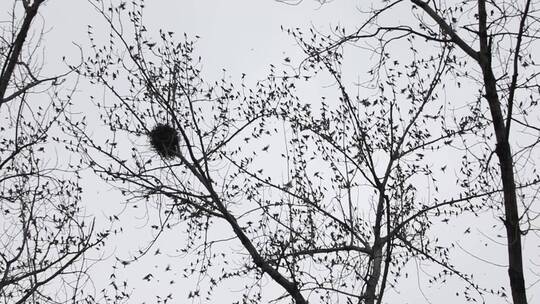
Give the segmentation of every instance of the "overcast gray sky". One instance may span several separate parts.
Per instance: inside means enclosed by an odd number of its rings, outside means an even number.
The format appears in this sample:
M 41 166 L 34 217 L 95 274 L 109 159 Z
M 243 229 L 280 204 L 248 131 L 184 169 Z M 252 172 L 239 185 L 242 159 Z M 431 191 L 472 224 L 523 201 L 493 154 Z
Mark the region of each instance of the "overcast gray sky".
M 148 0 L 145 15 L 147 25 L 156 35 L 159 28 L 200 37 L 196 45 L 196 53 L 203 57 L 203 70 L 210 79 L 219 79 L 223 73 L 222 68 L 227 68 L 229 77 L 238 78 L 241 73 L 246 73 L 251 81 L 266 78 L 269 64 L 280 62 L 286 57 L 292 57 L 293 63 L 301 60 L 302 54 L 294 40 L 281 30 L 280 26 L 308 28 L 314 26 L 322 31 L 329 31 L 335 24 L 354 26 L 360 19 L 359 7 L 369 8 L 365 1 L 336 0 L 321 7 L 316 1 L 304 1 L 301 5 L 291 6 L 268 0 Z M 88 24 L 104 30 L 103 21 L 85 0 L 49 0 L 41 12 L 41 17 L 47 31 L 44 42 L 45 52 L 45 74 L 58 72 L 64 70 L 60 59 L 65 56 L 74 63 L 79 59 L 78 49 L 73 42 L 84 46 L 88 41 L 86 33 Z M 100 217 L 122 212 L 124 233 L 111 239 L 104 254 L 108 259 L 93 268 L 96 290 L 103 288 L 116 257 L 127 256 L 139 248 L 141 239 L 149 238 L 150 229 L 141 229 L 146 223 L 144 211 L 123 210 L 122 198 L 114 188 L 103 184 L 95 179 L 89 178 L 85 194 L 88 213 Z M 156 294 L 175 293 L 175 303 L 184 303 L 183 298 L 195 282 L 193 278 L 183 279 L 177 277 L 173 271 L 149 283 L 142 280 L 142 276 L 171 264 L 181 269 L 182 258 L 163 255 L 151 255 L 138 262 L 137 266 L 120 269 L 119 275 L 128 278 L 133 292 L 131 303 L 154 303 Z M 506 272 L 506 251 L 504 246 L 497 246 L 483 235 L 488 234 L 496 239 L 496 234 L 504 234 L 504 230 L 492 231 L 475 230 L 472 238 L 460 241 L 464 248 L 470 248 L 470 252 L 457 250 L 456 263 L 467 269 L 473 269 L 477 280 L 492 282 L 496 285 L 508 286 Z M 409 279 L 404 280 L 398 289 L 391 289 L 388 293 L 385 303 L 429 303 L 424 296 L 438 304 L 455 303 L 456 298 L 441 297 L 455 292 L 443 283 L 437 288 L 422 290 L 422 278 L 416 275 L 422 265 L 409 265 L 411 270 Z M 461 240 L 463 229 L 471 222 L 479 220 L 468 215 L 445 226 L 437 226 L 434 233 L 440 233 L 451 239 Z M 243 288 L 242 282 L 229 282 L 218 290 L 213 299 L 212 303 L 231 303 Z M 82 111 L 93 111 L 88 95 L 97 94 L 82 82 L 75 99 Z M 531 238 L 525 245 L 528 249 L 526 258 L 540 264 L 540 259 L 538 239 Z M 169 232 L 161 240 L 161 248 L 173 250 L 184 238 Z M 306 99 L 317 99 L 324 90 L 324 79 L 319 86 L 305 90 L 304 95 Z M 482 219 L 487 227 L 500 223 L 495 216 L 487 216 Z M 532 304 L 540 295 L 540 284 L 531 287 Z M 269 282 L 267 288 L 272 297 L 282 291 Z M 0 12 L 4 13 L 10 1 L 4 0 L 0 2 Z M 364 61 L 360 58 L 349 59 L 361 68 Z M 506 303 L 502 300 L 490 298 L 489 303 Z M 480 256 L 491 263 L 483 262 L 473 255 Z M 529 284 L 540 278 L 530 276 Z M 394 20 L 399 23 L 399 13 Z M 366 73 L 360 69 L 358 73 Z

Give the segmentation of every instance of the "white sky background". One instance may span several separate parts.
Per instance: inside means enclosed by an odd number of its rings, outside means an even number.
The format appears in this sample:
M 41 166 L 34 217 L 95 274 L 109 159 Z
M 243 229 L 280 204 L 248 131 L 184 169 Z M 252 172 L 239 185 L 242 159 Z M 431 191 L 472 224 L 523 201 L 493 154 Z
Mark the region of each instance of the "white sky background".
M 226 68 L 231 79 L 238 79 L 241 73 L 246 73 L 251 81 L 266 78 L 269 64 L 281 63 L 284 57 L 291 57 L 294 64 L 303 58 L 294 40 L 281 30 L 279 26 L 308 28 L 312 25 L 325 32 L 337 24 L 355 26 L 362 16 L 358 11 L 358 5 L 368 8 L 364 1 L 336 0 L 322 7 L 316 1 L 306 0 L 299 6 L 289 6 L 269 0 L 148 0 L 144 17 L 151 33 L 157 34 L 158 27 L 176 32 L 180 39 L 182 33 L 201 37 L 196 44 L 196 52 L 203 57 L 203 70 L 209 80 L 217 80 L 223 75 L 222 68 Z M 49 0 L 40 12 L 47 31 L 43 45 L 46 51 L 44 76 L 63 71 L 62 56 L 78 61 L 78 49 L 73 43 L 87 45 L 88 39 L 86 32 L 88 23 L 97 28 L 104 22 L 85 0 Z M 162 276 L 159 282 L 146 283 L 141 278 L 149 272 L 160 274 L 154 267 L 163 267 L 169 263 L 182 263 L 181 259 L 168 257 L 164 254 L 159 256 L 150 255 L 125 271 L 118 274 L 130 278 L 129 283 L 133 291 L 131 303 L 149 302 L 154 303 L 155 295 L 173 292 L 175 296 L 173 303 L 182 303 L 194 280 L 179 280 L 173 285 L 167 284 L 171 278 Z M 94 275 L 95 286 L 98 291 L 105 286 L 115 255 L 121 256 L 136 250 L 149 231 L 141 211 L 128 210 L 121 215 L 124 234 L 110 240 L 105 254 L 111 258 L 95 266 Z M 493 224 L 501 224 L 494 217 L 487 216 L 481 219 L 483 230 L 473 230 L 473 237 L 461 243 L 472 253 L 495 263 L 506 265 L 506 248 L 498 245 L 482 236 L 483 232 L 493 237 L 504 232 L 500 225 L 493 231 L 488 230 Z M 85 194 L 88 213 L 101 217 L 122 211 L 124 199 L 110 186 L 94 181 L 86 185 Z M 458 263 L 466 269 L 475 268 L 475 279 L 506 287 L 509 292 L 506 268 L 489 265 L 463 252 L 457 251 Z M 411 265 L 412 270 L 397 291 L 389 290 L 385 298 L 387 303 L 427 303 L 418 287 L 424 285 L 421 278 L 417 278 L 415 265 Z M 436 228 L 436 233 L 441 233 L 440 238 L 461 238 L 469 220 L 479 222 L 476 218 L 466 216 Z M 423 291 L 431 302 L 440 304 L 453 303 L 464 299 L 445 296 L 456 293 L 447 285 Z M 241 291 L 244 285 L 240 282 L 232 282 L 220 288 L 213 298 L 213 303 L 229 303 L 235 300 L 235 290 Z M 82 111 L 94 111 L 88 95 L 101 93 L 89 90 L 83 81 L 74 100 Z M 332 83 L 323 81 L 302 90 L 304 98 L 317 100 L 330 89 L 324 86 Z M 526 243 L 525 259 L 540 262 L 538 239 L 530 238 L 537 243 Z M 168 233 L 162 241 L 166 251 L 166 243 L 181 247 L 182 237 Z M 529 290 L 532 303 L 540 297 L 540 284 Z M 358 74 L 364 74 L 361 57 L 351 60 Z M 1 17 L 9 8 L 11 0 L 1 0 L 0 8 Z M 488 303 L 506 303 L 490 297 Z M 526 283 L 530 284 L 539 277 L 531 276 Z M 275 296 L 282 291 L 278 288 L 271 296 Z M 268 284 L 268 290 L 274 290 L 275 286 Z M 448 184 L 455 184 L 451 177 Z M 398 23 L 399 16 L 395 16 Z

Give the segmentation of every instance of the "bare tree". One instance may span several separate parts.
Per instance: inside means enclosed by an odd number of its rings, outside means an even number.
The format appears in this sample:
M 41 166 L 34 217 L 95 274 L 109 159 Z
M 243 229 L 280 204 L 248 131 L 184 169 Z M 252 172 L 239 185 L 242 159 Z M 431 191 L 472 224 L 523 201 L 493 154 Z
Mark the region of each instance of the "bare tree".
M 487 178 L 492 169 L 488 159 L 470 161 L 466 141 L 482 133 L 487 144 L 489 120 L 481 114 L 481 103 L 473 102 L 462 117 L 443 115 L 447 102 L 440 98 L 449 84 L 445 82 L 459 72 L 453 41 L 428 35 L 407 27 L 380 28 L 375 18 L 397 4 L 378 10 L 355 34 L 333 37 L 312 32 L 289 31 L 308 55 L 299 70 L 287 71 L 271 66 L 269 78 L 251 86 L 241 80 L 237 86 L 224 79 L 212 81 L 204 80 L 192 40 L 175 41 L 175 34 L 162 30 L 154 40 L 142 21 L 143 2 L 134 2 L 130 8 L 123 2 L 108 8 L 102 1 L 94 5 L 110 26 L 112 37 L 108 44 L 101 46 L 90 29 L 93 53 L 80 73 L 108 89 L 108 94 L 94 102 L 100 110 L 100 118 L 110 132 L 106 138 L 96 138 L 82 125 L 72 124 L 73 135 L 78 138 L 78 147 L 96 173 L 121 188 L 134 205 L 147 204 L 160 211 L 160 217 L 148 219 L 157 235 L 181 225 L 189 236 L 181 251 L 193 256 L 192 265 L 184 270 L 187 277 L 196 272 L 207 285 L 208 291 L 227 279 L 249 275 L 254 281 L 251 286 L 260 286 L 265 278 L 270 278 L 285 291 L 275 301 L 314 302 L 381 303 L 387 286 L 396 286 L 410 261 L 417 259 L 433 264 L 439 270 L 430 281 L 456 280 L 464 285 L 463 297 L 482 301 L 487 294 L 505 298 L 504 290 L 488 287 L 473 280 L 471 275 L 453 265 L 448 256 L 449 247 L 427 233 L 437 217 L 444 221 L 463 212 L 481 210 L 505 190 Z M 380 43 L 374 51 L 381 55 L 369 72 L 371 85 L 359 93 L 343 72 L 343 46 L 365 38 L 373 38 Z M 422 56 L 416 55 L 401 62 L 386 52 L 391 42 L 405 40 L 414 34 L 443 44 Z M 332 80 L 336 89 L 331 96 L 303 102 L 295 90 L 299 82 L 325 76 Z M 461 183 L 452 191 L 440 191 L 447 166 L 463 171 Z M 262 297 L 260 289 L 250 288 L 239 303 L 259 303 Z M 241 244 L 243 254 L 215 250 L 224 243 Z M 438 157 L 447 153 L 459 154 L 457 163 L 438 165 Z M 475 180 L 472 171 L 487 170 L 485 177 Z M 201 296 L 201 282 L 189 297 Z M 149 252 L 153 242 L 132 260 Z M 240 259 L 238 263 L 227 268 L 227 261 Z M 370 26 L 375 26 L 375 33 L 363 33 Z M 227 225 L 229 233 L 223 236 L 223 224 Z
M 478 173 L 469 173 L 465 178 L 467 185 L 488 188 L 491 183 L 502 183 L 502 194 L 493 195 L 493 203 L 499 204 L 493 208 L 501 208 L 501 220 L 505 227 L 508 257 L 508 271 L 513 303 L 527 303 L 522 247 L 522 236 L 538 229 L 531 220 L 538 216 L 535 206 L 537 196 L 535 192 L 538 176 L 535 172 L 534 156 L 539 139 L 539 128 L 532 121 L 537 120 L 538 76 L 537 66 L 532 52 L 538 39 L 536 19 L 538 14 L 537 3 L 531 0 L 494 2 L 482 0 L 457 2 L 449 1 L 430 1 L 412 0 L 383 2 L 380 7 L 369 12 L 366 21 L 353 30 L 338 29 L 328 44 L 313 49 L 311 55 L 319 56 L 350 44 L 375 43 L 378 47 L 372 50 L 381 56 L 381 61 L 391 60 L 391 45 L 397 44 L 406 39 L 419 56 L 429 60 L 422 52 L 430 53 L 430 49 L 452 48 L 454 54 L 451 61 L 454 79 L 457 83 L 475 87 L 478 92 L 478 103 L 470 107 L 478 120 L 484 121 L 492 130 L 479 130 L 477 140 L 482 144 L 484 151 L 476 161 L 479 178 L 472 177 Z M 409 22 L 397 24 L 386 17 L 396 14 L 404 15 L 406 11 Z M 476 155 L 479 151 L 470 144 L 463 147 Z M 499 160 L 497 167 L 490 164 L 494 154 Z M 460 87 L 454 87 L 455 93 Z M 484 114 L 485 109 L 490 115 Z
M 82 189 L 77 171 L 81 169 L 80 164 L 64 162 L 69 152 L 58 151 L 54 143 L 65 144 L 60 128 L 66 108 L 70 103 L 71 90 L 66 97 L 65 87 L 60 86 L 65 75 L 41 78 L 41 63 L 39 55 L 42 32 L 33 22 L 44 0 L 34 1 L 13 1 L 11 19 L 3 22 L 0 31 L 0 63 L 2 67 L 0 79 L 0 115 L 2 119 L 0 151 L 0 300 L 5 303 L 78 303 L 86 300 L 82 289 L 89 280 L 86 271 L 90 264 L 84 258 L 89 249 L 102 243 L 105 234 L 95 236 L 93 222 L 86 220 L 80 206 Z

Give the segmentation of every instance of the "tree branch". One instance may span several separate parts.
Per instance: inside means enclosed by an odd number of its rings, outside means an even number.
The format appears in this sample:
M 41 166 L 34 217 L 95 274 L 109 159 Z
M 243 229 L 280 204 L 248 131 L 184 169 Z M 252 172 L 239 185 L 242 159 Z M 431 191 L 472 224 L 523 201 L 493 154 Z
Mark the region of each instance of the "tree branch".
M 419 7 L 423 10 L 440 26 L 444 33 L 445 33 L 451 37 L 452 41 L 456 43 L 462 50 L 472 58 L 477 61 L 479 61 L 479 54 L 461 38 L 449 24 L 441 17 L 439 15 L 435 10 L 428 5 L 428 2 L 424 2 L 420 0 L 411 0 L 411 2 Z
M 46 0 L 35 0 L 33 4 L 29 5 L 25 3 L 25 8 L 26 14 L 21 27 L 17 35 L 12 48 L 8 54 L 7 59 L 2 68 L 0 79 L 0 106 L 6 102 L 4 99 L 5 94 L 10 81 L 22 50 L 24 44 L 32 22 L 34 18 L 37 14 L 39 6 Z
M 506 120 L 506 137 L 508 141 L 510 131 L 511 123 L 512 119 L 513 105 L 517 82 L 518 75 L 518 71 L 519 63 L 518 65 L 519 58 L 519 54 L 521 49 L 523 34 L 525 26 L 525 22 L 528 16 L 531 1 L 527 0 L 523 14 L 521 18 L 517 36 L 516 40 L 516 44 L 513 63 L 513 73 L 509 89 L 508 108 Z

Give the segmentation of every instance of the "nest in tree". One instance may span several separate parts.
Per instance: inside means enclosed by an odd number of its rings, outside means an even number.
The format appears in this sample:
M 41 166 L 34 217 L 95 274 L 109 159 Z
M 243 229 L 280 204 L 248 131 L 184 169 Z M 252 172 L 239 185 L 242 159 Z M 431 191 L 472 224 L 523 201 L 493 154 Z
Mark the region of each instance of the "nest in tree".
M 172 127 L 166 124 L 158 124 L 149 132 L 150 144 L 154 149 L 161 157 L 166 158 L 173 158 L 178 155 L 179 149 L 179 145 L 178 132 Z

